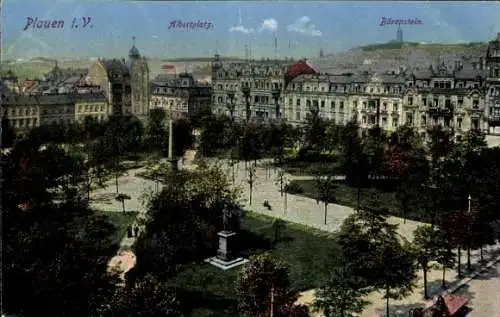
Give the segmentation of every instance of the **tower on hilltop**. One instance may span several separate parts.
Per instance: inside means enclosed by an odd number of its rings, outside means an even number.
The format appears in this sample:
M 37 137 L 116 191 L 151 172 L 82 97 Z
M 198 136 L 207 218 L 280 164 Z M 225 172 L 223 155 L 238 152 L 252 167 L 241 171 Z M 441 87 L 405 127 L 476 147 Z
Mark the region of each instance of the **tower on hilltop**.
M 396 36 L 396 41 L 399 43 L 403 43 L 403 31 L 399 25 L 398 28 Z

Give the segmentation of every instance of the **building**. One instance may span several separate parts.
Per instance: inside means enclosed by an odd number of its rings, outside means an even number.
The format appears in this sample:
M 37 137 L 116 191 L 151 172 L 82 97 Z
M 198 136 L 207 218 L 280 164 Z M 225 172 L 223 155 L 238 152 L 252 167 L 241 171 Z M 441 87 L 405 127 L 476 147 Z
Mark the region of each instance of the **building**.
M 75 104 L 75 109 L 74 118 L 76 122 L 83 122 L 86 117 L 91 117 L 98 121 L 103 121 L 107 119 L 112 113 L 112 109 L 107 100 L 105 95 L 103 91 L 99 90 L 86 89 L 80 88 L 80 92 L 74 96 Z
M 486 97 L 487 108 L 489 109 L 488 116 L 488 125 L 490 134 L 500 135 L 500 33 L 498 33 L 496 39 L 490 42 L 486 55 L 485 62 L 487 71 L 486 78 L 486 84 L 487 88 Z
M 164 109 L 167 114 L 171 114 L 175 117 L 185 117 L 189 115 L 198 113 L 210 110 L 210 106 L 212 101 L 212 87 L 208 84 L 196 81 L 192 75 L 188 73 L 183 73 L 178 75 L 168 74 L 163 74 L 159 75 L 151 81 L 151 91 L 150 108 L 155 108 L 159 107 Z
M 90 67 L 87 79 L 87 83 L 100 86 L 104 92 L 108 102 L 112 108 L 112 113 L 117 114 L 131 114 L 136 116 L 142 120 L 146 120 L 148 111 L 149 99 L 149 69 L 145 58 L 141 56 L 134 43 L 129 52 L 128 60 L 111 59 L 111 60 L 100 59 Z
M 216 54 L 212 65 L 212 77 L 213 97 L 212 102 L 213 106 L 212 111 L 218 114 L 226 114 L 237 119 L 255 119 L 260 120 L 274 118 L 282 116 L 284 110 L 280 108 L 283 103 L 283 97 L 281 94 L 285 86 L 285 76 L 287 68 L 291 64 L 281 61 L 271 61 L 269 60 L 257 61 L 252 60 L 245 62 L 221 63 L 219 54 Z

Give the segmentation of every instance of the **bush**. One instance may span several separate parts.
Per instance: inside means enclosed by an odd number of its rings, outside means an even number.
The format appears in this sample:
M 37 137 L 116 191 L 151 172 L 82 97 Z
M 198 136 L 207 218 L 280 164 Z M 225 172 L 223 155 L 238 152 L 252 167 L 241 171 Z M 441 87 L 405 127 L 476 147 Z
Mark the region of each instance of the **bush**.
M 304 190 L 301 185 L 295 182 L 291 182 L 285 186 L 285 190 L 287 193 L 294 194 L 300 194 L 304 193 Z

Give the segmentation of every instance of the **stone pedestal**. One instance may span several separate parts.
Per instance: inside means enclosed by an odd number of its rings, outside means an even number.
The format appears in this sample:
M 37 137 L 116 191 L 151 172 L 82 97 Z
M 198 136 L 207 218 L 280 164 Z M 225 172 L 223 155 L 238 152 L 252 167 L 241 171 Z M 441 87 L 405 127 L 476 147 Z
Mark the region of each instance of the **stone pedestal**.
M 219 247 L 217 251 L 217 258 L 223 261 L 229 261 L 233 260 L 235 256 L 234 251 L 236 248 L 236 233 L 234 232 L 226 231 L 222 231 L 218 233 L 219 239 Z
M 248 260 L 241 257 L 237 257 L 237 240 L 236 233 L 231 231 L 222 231 L 218 233 L 219 239 L 219 247 L 217 251 L 217 255 L 204 261 L 222 269 L 225 270 L 236 267 L 248 262 Z

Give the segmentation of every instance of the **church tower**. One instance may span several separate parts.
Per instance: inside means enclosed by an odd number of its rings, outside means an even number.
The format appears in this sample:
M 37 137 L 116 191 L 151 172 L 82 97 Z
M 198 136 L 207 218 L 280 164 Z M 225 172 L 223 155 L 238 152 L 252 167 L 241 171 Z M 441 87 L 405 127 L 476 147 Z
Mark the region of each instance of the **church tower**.
M 129 50 L 128 61 L 128 67 L 130 72 L 131 88 L 131 94 L 132 114 L 138 117 L 141 121 L 145 122 L 147 118 L 149 106 L 149 98 L 150 94 L 149 87 L 149 69 L 145 57 L 141 57 L 139 51 L 135 45 L 135 37 L 133 37 L 133 47 Z

